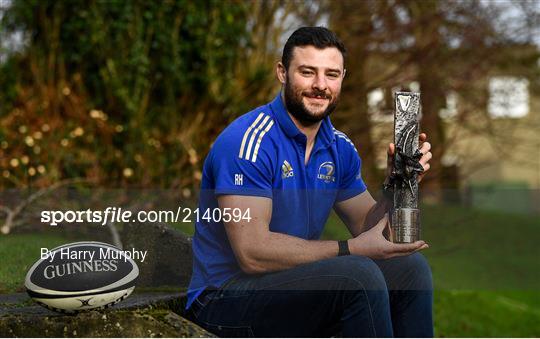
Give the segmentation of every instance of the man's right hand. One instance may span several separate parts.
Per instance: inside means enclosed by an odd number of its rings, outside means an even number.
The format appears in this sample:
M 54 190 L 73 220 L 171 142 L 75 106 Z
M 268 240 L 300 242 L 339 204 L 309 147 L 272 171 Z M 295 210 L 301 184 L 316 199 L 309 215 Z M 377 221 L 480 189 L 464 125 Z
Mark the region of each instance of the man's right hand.
M 388 259 L 394 257 L 408 255 L 429 247 L 423 240 L 408 244 L 397 244 L 387 240 L 384 236 L 383 233 L 386 227 L 390 227 L 387 213 L 376 225 L 368 231 L 362 233 L 356 237 L 348 241 L 349 245 L 350 253 L 354 255 L 359 255 L 366 256 L 373 259 Z

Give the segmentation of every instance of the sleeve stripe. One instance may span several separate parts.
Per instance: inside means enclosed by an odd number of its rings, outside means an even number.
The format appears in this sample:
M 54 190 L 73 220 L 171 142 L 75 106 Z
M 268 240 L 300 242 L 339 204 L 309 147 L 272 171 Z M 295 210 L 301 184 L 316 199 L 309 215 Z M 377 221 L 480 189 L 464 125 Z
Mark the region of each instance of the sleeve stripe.
M 244 134 L 241 145 L 239 153 L 239 158 L 243 158 L 242 157 L 244 150 L 245 144 L 247 140 L 247 138 L 251 131 L 257 124 L 264 115 L 264 113 L 260 113 L 256 119 L 248 128 Z
M 356 148 L 355 146 L 348 138 L 341 135 L 337 135 L 338 137 L 343 139 L 347 141 L 355 150 L 356 152 Z
M 253 144 L 255 140 L 256 135 L 260 132 L 269 119 L 271 117 L 267 116 L 266 116 L 262 122 L 255 128 L 251 134 L 248 145 L 245 155 L 244 159 L 249 160 L 251 156 L 251 152 Z
M 256 119 L 247 129 L 243 136 L 242 142 L 240 147 L 239 158 L 249 160 L 253 162 L 256 161 L 258 152 L 262 139 L 266 133 L 270 130 L 274 123 L 270 116 L 263 113 L 260 113 Z
M 354 144 L 346 135 L 346 134 L 338 130 L 334 129 L 334 134 L 339 138 L 341 138 L 348 142 L 354 149 L 357 153 L 357 150 Z
M 256 162 L 257 157 L 260 145 L 264 136 L 272 127 L 274 123 L 273 120 L 270 120 L 270 122 L 261 134 L 260 134 L 256 144 L 252 159 L 251 160 L 252 162 Z

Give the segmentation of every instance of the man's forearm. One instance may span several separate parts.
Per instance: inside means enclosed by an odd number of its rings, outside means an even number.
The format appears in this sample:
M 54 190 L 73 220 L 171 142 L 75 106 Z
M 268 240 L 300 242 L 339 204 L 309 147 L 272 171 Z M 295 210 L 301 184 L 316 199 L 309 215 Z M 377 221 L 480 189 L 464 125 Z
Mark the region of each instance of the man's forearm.
M 339 249 L 337 241 L 312 240 L 308 240 L 285 234 L 274 232 L 269 232 L 261 242 L 253 249 L 244 263 L 243 268 L 247 273 L 256 274 L 287 269 L 303 264 L 338 256 Z
M 386 197 L 382 196 L 376 204 L 371 208 L 366 217 L 365 224 L 363 230 L 364 232 L 370 229 L 374 226 L 383 218 L 386 212 L 390 215 L 393 205 L 393 201 Z

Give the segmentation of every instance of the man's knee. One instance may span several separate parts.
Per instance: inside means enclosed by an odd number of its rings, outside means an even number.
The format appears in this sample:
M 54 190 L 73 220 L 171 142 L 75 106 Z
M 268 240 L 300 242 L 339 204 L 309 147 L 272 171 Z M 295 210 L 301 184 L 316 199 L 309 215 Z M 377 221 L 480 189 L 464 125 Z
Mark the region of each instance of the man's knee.
M 350 255 L 331 259 L 326 262 L 326 268 L 327 274 L 338 276 L 347 282 L 349 288 L 369 290 L 387 290 L 384 277 L 380 269 L 371 258 L 360 256 Z
M 376 262 L 377 263 L 385 275 L 389 289 L 396 290 L 432 290 L 433 288 L 431 269 L 427 260 L 422 254 L 417 252 L 409 255 Z
M 417 252 L 406 257 L 405 258 L 406 266 L 410 269 L 412 277 L 415 281 L 413 288 L 421 290 L 429 290 L 433 289 L 432 276 L 431 269 L 427 260 L 423 254 Z

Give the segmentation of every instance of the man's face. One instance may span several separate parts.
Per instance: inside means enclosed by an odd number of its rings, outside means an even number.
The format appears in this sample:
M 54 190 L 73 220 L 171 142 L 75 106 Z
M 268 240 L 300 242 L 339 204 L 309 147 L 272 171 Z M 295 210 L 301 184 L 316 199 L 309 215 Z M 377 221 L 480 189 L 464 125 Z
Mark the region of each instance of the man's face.
M 294 47 L 292 60 L 287 71 L 281 77 L 278 70 L 278 75 L 284 84 L 284 98 L 287 109 L 298 121 L 304 125 L 311 125 L 320 121 L 330 114 L 336 107 L 339 97 L 342 81 L 344 76 L 343 57 L 341 53 L 338 49 L 333 47 L 322 49 L 318 49 L 313 46 Z

